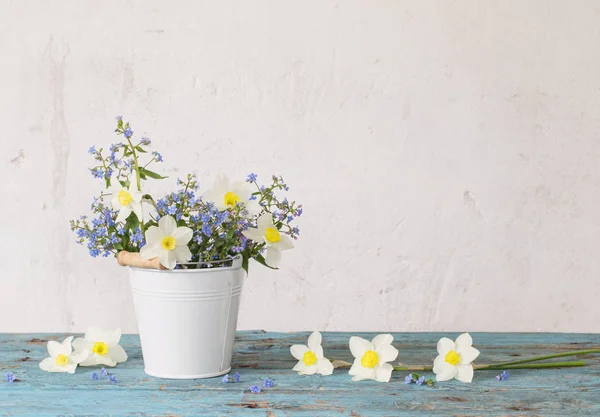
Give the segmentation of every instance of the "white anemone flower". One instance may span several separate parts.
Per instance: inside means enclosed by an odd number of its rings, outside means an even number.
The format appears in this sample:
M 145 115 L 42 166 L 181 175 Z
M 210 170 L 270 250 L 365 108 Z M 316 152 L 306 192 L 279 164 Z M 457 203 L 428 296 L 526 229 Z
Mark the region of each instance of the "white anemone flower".
M 218 210 L 223 211 L 235 207 L 236 204 L 243 204 L 248 212 L 252 215 L 256 215 L 262 210 L 256 199 L 251 201 L 252 191 L 251 185 L 243 181 L 230 183 L 229 179 L 224 175 L 218 175 L 215 180 L 214 187 L 203 195 L 204 200 L 213 202 Z
M 261 243 L 266 243 L 267 249 L 267 255 L 265 259 L 266 264 L 276 269 L 281 264 L 281 251 L 294 248 L 294 245 L 292 241 L 287 235 L 280 233 L 274 224 L 272 214 L 266 213 L 259 217 L 257 222 L 258 228 L 250 228 L 242 232 L 245 237 L 254 241 Z
M 479 356 L 480 352 L 472 346 L 473 341 L 471 336 L 467 333 L 463 333 L 454 342 L 448 338 L 444 337 L 439 340 L 437 345 L 438 355 L 434 360 L 433 371 L 436 375 L 436 380 L 440 382 L 450 380 L 454 378 L 460 381 L 470 383 L 472 380 L 474 372 L 472 362 Z
M 129 189 L 122 187 L 119 183 L 112 187 L 112 197 L 111 202 L 113 209 L 118 210 L 117 222 L 123 222 L 134 212 L 140 221 L 142 221 L 142 205 L 141 201 L 142 197 L 142 193 L 137 188 L 134 182 L 131 182 Z
M 80 352 L 87 354 L 87 359 L 79 365 L 83 366 L 103 365 L 113 367 L 118 363 L 125 362 L 128 358 L 126 352 L 119 344 L 121 336 L 121 329 L 109 330 L 105 330 L 91 326 L 86 333 L 84 338 L 79 338 L 74 341 L 73 346 L 78 354 Z
M 63 372 L 74 373 L 78 365 L 82 362 L 87 359 L 88 353 L 86 352 L 77 352 L 73 354 L 72 344 L 73 336 L 68 337 L 61 343 L 54 341 L 49 341 L 47 345 L 47 349 L 50 356 L 41 361 L 39 365 L 40 369 L 49 372 Z
M 354 336 L 350 338 L 349 344 L 351 352 L 355 358 L 354 362 L 348 373 L 353 376 L 352 381 L 371 380 L 375 380 L 379 382 L 389 382 L 394 367 L 388 363 L 396 359 L 398 355 L 398 350 L 391 345 L 394 337 L 390 334 L 379 334 L 370 342 L 362 338 Z
M 140 250 L 140 256 L 145 259 L 150 259 L 158 257 L 160 264 L 168 269 L 173 269 L 177 263 L 187 263 L 192 257 L 191 252 L 187 245 L 192 238 L 194 232 L 188 227 L 178 227 L 175 220 L 172 216 L 166 215 L 159 219 L 158 227 L 152 226 L 145 232 L 146 243 Z
M 294 367 L 293 370 L 298 372 L 299 375 L 311 375 L 317 373 L 323 375 L 332 375 L 334 367 L 330 360 L 329 360 L 323 356 L 323 349 L 321 345 L 322 337 L 318 331 L 314 331 L 308 338 L 308 345 L 293 345 L 290 349 L 291 354 L 299 361 Z

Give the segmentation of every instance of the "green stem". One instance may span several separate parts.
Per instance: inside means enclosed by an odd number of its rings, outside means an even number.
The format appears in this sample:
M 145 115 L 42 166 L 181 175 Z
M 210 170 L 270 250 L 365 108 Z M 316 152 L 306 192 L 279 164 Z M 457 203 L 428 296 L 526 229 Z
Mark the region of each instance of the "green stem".
M 475 370 L 494 370 L 517 369 L 541 369 L 546 368 L 579 367 L 586 365 L 583 361 L 574 361 L 572 362 L 557 362 L 549 363 L 529 364 L 525 364 L 505 365 L 501 366 L 497 364 L 489 365 L 475 365 Z
M 532 358 L 506 362 L 498 363 L 493 366 L 500 366 L 513 365 L 532 362 L 555 358 L 572 356 L 589 354 L 600 353 L 600 349 L 589 349 L 587 350 L 572 351 L 561 353 L 542 356 Z
M 576 361 L 572 362 L 559 362 L 539 364 L 515 364 L 511 365 L 489 364 L 474 365 L 474 370 L 494 370 L 517 369 L 539 369 L 548 368 L 571 367 L 579 367 L 585 365 L 583 361 Z M 408 365 L 406 366 L 394 366 L 393 371 L 432 371 L 433 367 L 431 366 Z
M 134 147 L 130 139 L 128 137 L 127 140 L 131 148 L 135 166 L 136 174 L 136 180 L 138 191 L 141 191 L 141 181 L 139 169 L 139 165 L 136 152 Z

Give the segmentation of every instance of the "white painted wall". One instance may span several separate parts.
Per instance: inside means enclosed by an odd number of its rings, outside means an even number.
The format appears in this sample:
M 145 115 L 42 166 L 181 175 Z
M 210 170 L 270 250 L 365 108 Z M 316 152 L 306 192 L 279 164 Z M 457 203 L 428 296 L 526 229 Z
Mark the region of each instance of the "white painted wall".
M 133 122 L 135 132 L 148 134 L 164 155 L 166 173 L 173 178 L 195 169 L 208 187 L 217 172 L 233 175 L 282 173 L 305 208 L 297 250 L 285 253 L 283 269 L 276 273 L 254 265 L 245 290 L 239 327 L 275 330 L 452 330 L 600 332 L 599 238 L 600 230 L 600 4 L 596 1 L 246 1 L 5 1 L 0 2 L 0 174 L 3 179 L 0 186 L 0 332 L 82 331 L 90 324 L 136 329 L 126 271 L 111 260 L 91 259 L 70 233 L 67 220 L 85 212 L 99 184 L 87 172 L 89 146 L 111 144 L 114 116 L 121 114 Z

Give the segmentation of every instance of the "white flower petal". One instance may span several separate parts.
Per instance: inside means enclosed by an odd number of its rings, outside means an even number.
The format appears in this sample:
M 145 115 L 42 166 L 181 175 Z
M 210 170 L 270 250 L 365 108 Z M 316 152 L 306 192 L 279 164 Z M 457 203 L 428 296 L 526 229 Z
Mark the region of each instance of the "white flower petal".
M 116 194 L 113 190 L 113 196 L 111 200 L 111 204 L 113 209 L 115 210 L 119 210 L 122 207 L 118 200 L 118 191 Z
M 374 350 L 372 343 L 360 337 L 352 336 L 349 341 L 349 347 L 354 357 L 360 360 L 364 354 L 368 350 Z
M 127 205 L 129 206 L 121 206 L 117 217 L 116 222 L 125 222 L 126 220 L 132 212 L 131 206 Z
M 90 351 L 89 350 L 87 358 L 83 361 L 79 363 L 79 366 L 85 367 L 90 366 L 94 366 L 98 365 L 98 362 L 97 357 L 100 355 L 96 355 Z
M 118 363 L 125 362 L 128 358 L 128 357 L 125 351 L 119 344 L 116 345 L 109 348 L 109 354 L 112 359 L 116 362 Z
M 262 207 L 259 204 L 257 200 L 249 200 L 244 203 L 246 209 L 252 217 L 258 214 L 262 211 Z
M 446 337 L 443 337 L 438 341 L 437 346 L 437 350 L 439 354 L 444 354 L 444 355 L 451 350 L 455 350 L 455 346 L 454 342 L 450 339 Z
M 51 357 L 55 357 L 61 354 L 62 348 L 62 347 L 61 343 L 54 341 L 50 340 L 52 341 L 48 341 L 47 345 L 47 349 L 50 356 Z
M 280 241 L 272 245 L 282 251 L 284 250 L 288 250 L 294 248 L 294 245 L 291 239 L 286 235 L 282 233 L 280 233 Z
M 193 236 L 193 232 L 191 228 L 187 227 L 177 227 L 174 232 L 173 231 L 172 237 L 176 239 L 176 245 L 179 246 L 187 245 L 190 240 L 191 240 Z
M 160 229 L 156 226 L 152 226 L 148 228 L 149 229 L 145 232 L 145 236 L 147 244 L 154 245 L 160 244 L 165 236 L 161 233 Z
M 231 187 L 230 186 L 229 180 L 227 176 L 223 174 L 220 174 L 215 178 L 214 189 L 215 190 L 223 191 L 223 194 L 227 193 Z
M 76 353 L 69 356 L 69 362 L 75 364 L 79 364 L 83 362 L 88 358 L 89 354 L 87 351 L 79 351 L 81 352 L 76 352 Z
M 101 340 L 105 337 L 105 332 L 102 328 L 95 326 L 89 326 L 87 331 L 85 335 L 85 339 L 86 339 L 93 342 Z
M 301 360 L 294 366 L 293 370 L 296 371 L 302 371 L 306 369 L 306 366 L 302 360 Z
M 434 360 L 434 362 L 432 371 L 435 373 L 441 372 L 442 367 L 445 362 L 445 355 L 441 354 L 440 353 Z
M 77 369 L 77 364 L 75 363 L 70 363 L 61 368 L 63 368 L 62 372 L 67 372 L 72 374 L 75 373 L 76 367 Z
M 293 357 L 296 359 L 301 361 L 303 359 L 303 355 L 309 350 L 308 346 L 304 345 L 295 345 L 291 346 L 290 351 Z
M 221 192 L 213 189 L 204 193 L 203 198 L 206 201 L 214 203 L 216 208 L 220 210 L 222 210 L 224 205 L 224 192 Z
M 317 345 L 314 349 L 311 349 L 311 350 L 318 360 L 324 357 L 323 349 L 321 345 Z
M 159 219 L 158 225 L 161 231 L 164 235 L 165 236 L 172 236 L 175 231 L 177 227 L 176 221 L 173 217 L 169 215 L 165 215 Z
M 176 264 L 176 259 L 175 254 L 171 251 L 162 251 L 159 255 L 159 261 L 161 265 L 168 269 L 174 269 L 174 268 Z
M 192 257 L 192 255 L 190 249 L 186 246 L 176 246 L 176 247 L 173 251 L 175 255 L 176 261 L 179 263 L 186 263 L 190 261 Z
M 142 206 L 141 202 L 138 202 L 132 201 L 129 205 L 137 217 L 140 222 L 143 221 L 143 215 Z
M 459 355 L 460 360 L 459 365 L 464 365 L 469 364 L 473 361 L 479 356 L 480 352 L 476 348 L 470 347 L 464 351 L 456 351 Z
M 317 348 L 321 346 L 322 340 L 321 332 L 315 331 L 309 336 L 307 345 L 309 349 L 313 351 L 314 352 Z
M 73 336 L 68 336 L 70 337 L 65 338 L 61 344 L 60 350 L 59 354 L 60 353 L 64 355 L 67 356 L 71 355 L 71 354 L 73 350 L 72 346 Z
M 247 238 L 254 241 L 259 242 L 263 242 L 264 240 L 264 235 L 256 228 L 250 228 L 246 230 L 241 233 Z
M 244 202 L 248 200 L 251 194 L 251 187 L 248 183 L 240 181 L 236 181 L 229 186 L 231 192 L 235 194 Z
M 459 336 L 458 337 L 455 342 L 455 348 L 454 350 L 458 353 L 462 352 L 460 351 L 465 351 L 472 346 L 473 341 L 471 336 L 467 333 L 464 333 Z
M 160 244 L 152 244 L 148 243 L 140 248 L 140 256 L 144 259 L 151 259 L 155 258 L 160 255 L 163 251 L 162 246 L 161 248 Z
M 77 353 L 88 351 L 92 349 L 93 343 L 91 340 L 83 338 L 78 338 L 73 341 L 72 345 L 75 350 L 76 354 Z
M 474 372 L 472 365 L 468 364 L 470 365 L 460 365 L 456 366 L 456 370 L 457 372 L 455 378 L 460 381 L 463 382 L 469 383 L 472 381 Z
M 265 213 L 259 217 L 257 221 L 259 231 L 260 230 L 263 234 L 266 229 L 270 227 L 274 227 L 272 214 L 268 213 Z
M 349 375 L 353 375 L 352 381 L 356 381 L 367 380 L 371 380 L 375 379 L 375 369 L 373 368 L 367 368 L 360 366 L 361 365 L 355 367 L 353 364 L 354 372 Z
M 373 338 L 372 343 L 376 351 L 382 347 L 386 345 L 390 345 L 393 341 L 393 336 L 390 334 L 379 334 Z
M 386 363 L 381 366 L 377 366 L 375 369 L 375 377 L 374 379 L 379 382 L 389 382 L 391 378 L 393 367 L 391 364 Z
M 325 358 L 322 358 L 318 360 L 316 365 L 318 373 L 325 376 L 330 375 L 332 374 L 334 369 L 333 365 L 331 361 Z
M 376 351 L 379 357 L 379 363 L 390 362 L 395 360 L 398 356 L 398 350 L 390 344 L 378 347 L 373 343 L 376 347 Z
M 313 365 L 309 366 L 306 366 L 304 370 L 299 371 L 299 375 L 312 375 L 316 373 L 317 371 L 317 366 Z
M 109 354 L 103 355 L 94 354 L 97 364 L 113 367 L 116 365 L 116 362 Z
M 51 372 L 51 370 L 55 365 L 55 358 L 50 357 L 43 359 L 39 364 L 39 368 L 44 371 Z
M 265 262 L 268 266 L 275 268 L 279 268 L 281 261 L 281 252 L 277 249 L 273 247 L 269 247 L 268 246 L 266 255 Z
M 114 346 L 118 344 L 120 340 L 121 336 L 121 328 L 114 329 L 116 330 L 104 332 L 103 338 L 104 338 L 102 341 L 106 343 L 109 347 L 109 348 Z
M 454 366 L 444 361 L 439 363 L 437 367 L 434 367 L 433 371 L 436 375 L 436 381 L 441 382 L 445 381 L 450 380 L 456 377 L 457 371 L 457 367 Z

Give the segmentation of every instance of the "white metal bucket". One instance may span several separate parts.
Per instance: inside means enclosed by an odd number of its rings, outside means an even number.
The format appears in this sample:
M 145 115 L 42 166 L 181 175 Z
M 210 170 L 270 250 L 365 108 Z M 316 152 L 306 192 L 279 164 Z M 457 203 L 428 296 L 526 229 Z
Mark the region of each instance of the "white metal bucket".
M 226 374 L 230 371 L 233 347 L 237 324 L 239 304 L 245 273 L 241 266 L 241 256 L 233 260 L 232 267 L 219 267 L 204 269 L 180 269 L 167 271 L 133 268 L 129 268 L 129 273 L 138 325 L 145 369 L 148 375 L 162 378 L 181 379 L 208 378 Z

